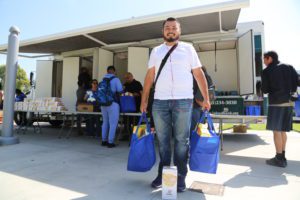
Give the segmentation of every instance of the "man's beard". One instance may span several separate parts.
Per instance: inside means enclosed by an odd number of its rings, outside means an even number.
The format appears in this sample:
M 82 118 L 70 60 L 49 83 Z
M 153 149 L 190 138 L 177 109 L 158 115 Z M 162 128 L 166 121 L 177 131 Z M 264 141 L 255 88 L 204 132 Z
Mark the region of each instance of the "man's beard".
M 178 40 L 179 40 L 179 35 L 175 36 L 177 37 L 172 37 L 168 38 L 164 36 L 166 35 L 163 35 L 164 40 L 167 42 L 174 42 Z

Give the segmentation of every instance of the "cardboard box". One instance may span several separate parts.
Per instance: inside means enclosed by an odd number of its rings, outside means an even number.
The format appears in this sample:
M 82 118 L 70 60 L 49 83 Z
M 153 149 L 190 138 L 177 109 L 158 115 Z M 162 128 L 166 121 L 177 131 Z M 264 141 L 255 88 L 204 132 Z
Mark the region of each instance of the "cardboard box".
M 84 103 L 80 103 L 79 105 L 78 103 L 77 110 L 77 111 L 82 112 L 93 112 L 93 105 L 91 104 Z
M 177 167 L 175 166 L 171 166 L 169 167 L 165 167 L 163 168 L 162 177 L 162 199 L 174 200 L 177 199 Z
M 63 106 L 58 106 L 56 111 L 67 111 L 67 109 Z
M 233 128 L 233 132 L 236 133 L 246 133 L 247 131 L 247 126 L 245 124 L 241 124 L 239 125 L 234 125 Z

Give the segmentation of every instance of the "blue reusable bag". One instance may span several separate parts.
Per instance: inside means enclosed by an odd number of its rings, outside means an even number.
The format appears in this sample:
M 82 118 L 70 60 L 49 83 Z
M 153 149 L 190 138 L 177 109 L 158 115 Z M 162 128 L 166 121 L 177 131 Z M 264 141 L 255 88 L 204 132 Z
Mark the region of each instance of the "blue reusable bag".
M 190 170 L 195 171 L 214 174 L 216 173 L 219 160 L 219 147 L 220 139 L 218 135 L 216 134 L 214 129 L 213 124 L 211 117 L 207 111 L 202 114 L 202 115 L 197 125 L 202 122 L 207 118 L 208 128 L 211 135 L 211 137 L 202 137 L 197 134 L 196 130 L 192 131 L 191 135 L 190 144 L 190 157 L 189 164 Z
M 121 112 L 125 113 L 128 112 L 136 112 L 136 104 L 134 96 L 120 96 L 120 104 Z
M 151 130 L 146 115 L 146 113 L 142 113 L 142 115 L 140 118 L 136 131 L 132 135 L 130 147 L 130 150 L 128 158 L 127 169 L 128 171 L 141 172 L 145 172 L 151 170 L 151 169 L 154 165 L 156 161 L 156 157 L 154 141 L 154 135 L 150 132 Z M 146 122 L 147 132 L 150 133 L 138 138 L 137 136 L 138 130 L 143 120 L 143 118 Z

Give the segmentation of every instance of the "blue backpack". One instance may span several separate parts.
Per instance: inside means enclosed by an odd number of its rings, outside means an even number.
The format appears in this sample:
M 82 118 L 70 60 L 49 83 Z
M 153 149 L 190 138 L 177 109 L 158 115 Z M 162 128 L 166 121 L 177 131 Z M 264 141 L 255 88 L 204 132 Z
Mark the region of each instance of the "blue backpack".
M 98 85 L 97 99 L 101 107 L 102 106 L 110 106 L 115 100 L 114 94 L 111 89 L 110 82 L 111 80 L 115 78 L 114 76 L 110 78 L 103 78 L 103 79 Z

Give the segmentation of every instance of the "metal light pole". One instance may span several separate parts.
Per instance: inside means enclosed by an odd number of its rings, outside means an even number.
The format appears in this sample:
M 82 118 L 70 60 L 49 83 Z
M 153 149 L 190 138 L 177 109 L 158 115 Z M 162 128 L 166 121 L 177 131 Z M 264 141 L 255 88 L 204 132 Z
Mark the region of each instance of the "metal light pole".
M 18 36 L 20 32 L 18 27 L 12 26 L 9 31 L 10 31 L 8 42 L 7 59 L 6 63 L 5 88 L 5 94 L 4 92 L 5 98 L 4 103 L 3 122 L 2 131 L 0 139 L 0 145 L 7 145 L 20 143 L 18 137 L 14 136 L 13 133 L 14 108 L 15 98 L 16 78 L 18 61 L 19 45 L 19 41 Z

